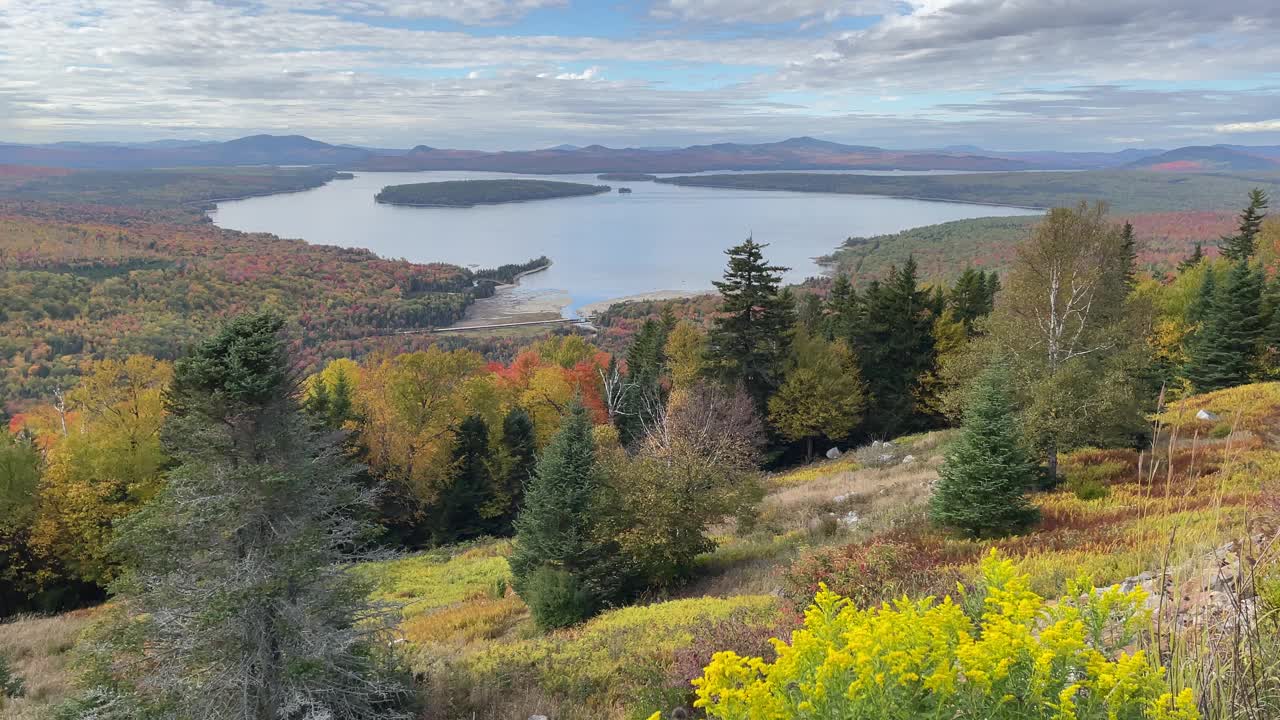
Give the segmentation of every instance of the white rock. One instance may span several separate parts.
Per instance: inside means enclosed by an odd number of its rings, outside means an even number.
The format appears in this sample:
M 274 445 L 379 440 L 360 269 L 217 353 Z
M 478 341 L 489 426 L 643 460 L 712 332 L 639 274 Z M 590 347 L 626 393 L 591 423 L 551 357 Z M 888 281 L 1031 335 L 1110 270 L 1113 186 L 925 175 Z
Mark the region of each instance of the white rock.
M 832 447 L 825 454 L 828 459 L 833 460 L 839 459 L 842 455 L 841 451 L 837 447 Z
M 912 455 L 908 454 L 901 459 L 901 464 L 907 464 L 915 462 L 916 458 Z
M 1217 414 L 1202 408 L 1196 415 L 1196 419 L 1206 421 L 1217 421 L 1221 418 Z

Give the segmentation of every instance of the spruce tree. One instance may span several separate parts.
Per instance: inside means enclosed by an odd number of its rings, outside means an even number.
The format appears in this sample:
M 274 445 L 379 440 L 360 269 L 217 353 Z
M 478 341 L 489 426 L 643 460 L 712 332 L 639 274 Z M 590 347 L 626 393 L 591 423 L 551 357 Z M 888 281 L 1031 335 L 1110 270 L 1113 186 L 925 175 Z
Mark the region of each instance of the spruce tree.
M 923 376 L 935 367 L 936 355 L 932 331 L 935 318 L 929 308 L 928 293 L 917 285 L 917 265 L 912 257 L 902 268 L 892 268 L 884 283 L 873 282 L 868 288 L 862 303 L 862 312 L 854 323 L 849 343 L 859 361 L 861 375 L 870 397 L 866 415 L 867 428 L 873 433 L 884 436 L 893 436 L 905 430 L 927 426 L 928 419 L 917 406 L 917 396 Z
M 1251 267 L 1245 259 L 1235 263 L 1203 320 L 1201 327 L 1192 340 L 1185 374 L 1197 392 L 1205 392 L 1247 383 L 1258 368 L 1259 342 L 1262 336 L 1261 300 L 1263 280 L 1260 272 Z
M 529 606 L 536 624 L 543 629 L 564 627 L 585 619 L 610 603 L 625 597 L 633 587 L 627 564 L 615 539 L 602 537 L 601 527 L 607 512 L 605 482 L 597 465 L 591 425 L 586 409 L 579 403 L 574 403 L 555 437 L 543 452 L 525 496 L 525 505 L 516 522 L 515 548 L 509 560 L 513 576 L 513 586 Z
M 1036 522 L 1039 514 L 1026 495 L 1036 478 L 1035 469 L 1018 429 L 1017 416 L 1009 390 L 1011 383 L 1009 373 L 1003 365 L 997 364 L 985 369 L 974 386 L 959 436 L 948 452 L 930 501 L 930 514 L 933 521 L 942 526 L 956 529 L 972 537 L 999 537 L 1024 531 Z
M 1179 273 L 1183 272 L 1199 264 L 1205 258 L 1201 242 L 1195 242 L 1193 251 L 1190 255 L 1179 262 L 1177 269 Z
M 632 445 L 653 422 L 652 414 L 658 410 L 661 404 L 661 377 L 666 363 L 665 348 L 668 331 L 665 324 L 648 318 L 642 325 L 628 350 L 626 374 L 615 420 L 621 441 L 626 445 Z
M 1220 240 L 1220 247 L 1223 257 L 1232 261 L 1248 260 L 1255 253 L 1257 237 L 1266 215 L 1265 211 L 1268 205 L 1268 197 L 1261 188 L 1253 188 L 1249 194 L 1249 205 L 1240 213 L 1240 223 L 1238 231 L 1235 235 L 1225 236 Z
M 331 428 L 336 429 L 340 428 L 348 421 L 353 419 L 353 394 L 347 372 L 339 366 L 336 370 L 336 376 L 329 394 L 328 421 Z
M 769 395 L 780 383 L 783 366 L 789 347 L 789 333 L 793 323 L 793 309 L 779 290 L 781 274 L 789 268 L 770 265 L 764 260 L 763 249 L 768 246 L 749 240 L 726 251 L 729 261 L 723 280 L 713 283 L 722 295 L 721 314 L 716 318 L 708 343 L 708 357 L 725 380 L 733 383 L 740 381 L 761 408 Z
M 113 589 L 125 597 L 133 628 L 121 637 L 121 647 L 145 654 L 141 672 L 128 679 L 146 702 L 169 707 L 175 716 L 228 720 L 274 720 L 287 717 L 325 717 L 347 720 L 409 716 L 397 709 L 408 691 L 385 662 L 392 616 L 368 600 L 368 587 L 350 571 L 351 564 L 369 557 L 363 550 L 374 535 L 365 520 L 374 510 L 374 494 L 354 481 L 358 472 L 343 448 L 325 444 L 300 410 L 278 318 L 265 313 L 239 317 L 175 365 L 162 440 L 174 464 L 162 493 L 121 524 L 118 547 L 132 569 Z
M 482 514 L 492 505 L 493 487 L 490 466 L 490 451 L 488 427 L 479 415 L 470 415 L 460 424 L 455 434 L 452 471 L 448 483 L 431 513 L 431 523 L 433 530 L 433 541 L 438 545 L 476 538 L 490 529 Z
M 992 311 L 996 285 L 998 281 L 994 272 L 988 277 L 985 271 L 966 268 L 961 274 L 949 293 L 947 305 L 952 311 L 954 318 L 963 323 L 967 335 L 972 336 L 974 332 L 974 325 L 977 320 L 988 315 Z
M 503 418 L 502 435 L 502 461 L 503 483 L 501 497 L 506 509 L 502 516 L 498 532 L 506 534 L 513 530 L 513 524 L 523 505 L 525 488 L 533 476 L 537 458 L 536 436 L 533 421 L 523 408 L 515 406 Z
M 1132 224 L 1127 220 L 1122 226 L 1121 235 L 1121 253 L 1122 267 L 1121 272 L 1124 285 L 1127 291 L 1132 291 L 1137 281 L 1137 245 Z
M 1204 277 L 1196 295 L 1188 305 L 1186 312 L 1186 319 L 1189 324 L 1196 325 L 1203 324 L 1212 313 L 1217 294 L 1216 272 L 1214 267 L 1210 265 L 1205 268 Z

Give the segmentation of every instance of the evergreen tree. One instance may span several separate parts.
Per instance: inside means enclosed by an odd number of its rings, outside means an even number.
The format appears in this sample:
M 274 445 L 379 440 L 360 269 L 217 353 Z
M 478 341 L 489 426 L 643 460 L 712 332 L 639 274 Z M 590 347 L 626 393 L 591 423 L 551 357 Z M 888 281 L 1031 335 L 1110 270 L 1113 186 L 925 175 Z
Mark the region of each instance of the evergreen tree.
M 1262 337 L 1261 299 L 1263 280 L 1260 272 L 1252 268 L 1246 260 L 1239 260 L 1232 267 L 1225 282 L 1204 318 L 1200 329 L 1192 340 L 1185 374 L 1197 392 L 1205 392 L 1247 383 L 1258 368 L 1259 343 Z
M 988 277 L 984 271 L 966 268 L 961 274 L 948 295 L 947 305 L 951 310 L 955 319 L 963 323 L 967 335 L 972 336 L 974 332 L 974 323 L 991 312 L 993 308 L 995 285 L 998 281 L 994 272 Z
M 627 368 L 615 419 L 621 441 L 626 445 L 632 445 L 654 421 L 652 415 L 661 405 L 661 378 L 666 364 L 665 349 L 668 332 L 665 323 L 647 319 L 637 333 L 627 353 Z
M 512 530 L 514 521 L 523 505 L 524 489 L 532 478 L 536 462 L 536 435 L 533 421 L 523 408 L 516 406 L 507 413 L 503 420 L 502 435 L 503 485 L 501 495 L 506 509 L 502 516 L 498 531 L 505 534 Z
M 328 386 L 323 377 L 316 375 L 313 380 L 309 393 L 304 400 L 303 410 L 319 424 L 327 425 L 330 411 L 330 395 Z
M 837 275 L 832 284 L 824 310 L 826 315 L 824 332 L 826 339 L 831 340 L 850 337 L 855 320 L 857 316 L 860 299 L 848 276 L 844 275 Z
M 529 606 L 538 627 L 545 629 L 568 626 L 585 619 L 610 603 L 627 596 L 634 584 L 616 539 L 602 537 L 601 528 L 609 510 L 605 502 L 605 484 L 597 464 L 590 420 L 584 406 L 575 402 L 555 437 L 543 452 L 525 496 L 525 505 L 516 522 L 516 546 L 509 560 L 515 589 Z
M 804 294 L 797 313 L 797 320 L 800 326 L 811 334 L 820 335 L 825 334 L 823 300 L 815 293 Z
M 930 516 L 936 524 L 959 530 L 973 537 L 999 537 L 1024 531 L 1037 521 L 1038 512 L 1025 496 L 1036 478 L 1034 466 L 1019 434 L 1017 417 L 1010 393 L 1011 380 L 1008 371 L 999 363 L 984 371 L 975 384 L 959 436 L 948 451 L 930 502 Z
M 872 433 L 892 437 L 907 429 L 924 427 L 929 423 L 916 404 L 922 376 L 934 369 L 936 360 L 932 330 L 934 318 L 929 309 L 927 292 L 917 286 L 917 265 L 912 257 L 901 269 L 892 268 L 884 284 L 873 282 L 868 288 L 862 303 L 862 313 L 853 325 L 850 345 L 859 359 L 861 375 L 870 396 L 867 415 L 867 424 Z
M 1132 224 L 1126 220 L 1121 229 L 1121 254 L 1122 264 L 1121 273 L 1124 285 L 1127 291 L 1132 291 L 1137 281 L 1137 245 Z
M 1265 210 L 1268 206 L 1268 197 L 1261 188 L 1253 188 L 1249 194 L 1249 205 L 1240 213 L 1240 224 L 1237 234 L 1223 237 L 1219 243 L 1222 256 L 1231 261 L 1238 261 L 1250 259 L 1256 250 L 1257 235 L 1266 216 Z
M 1205 258 L 1201 242 L 1195 242 L 1193 251 L 1190 255 L 1179 262 L 1177 269 L 1179 273 L 1196 266 Z
M 856 361 L 843 341 L 828 342 L 801 329 L 794 336 L 792 354 L 784 383 L 768 402 L 769 420 L 785 438 L 793 442 L 802 441 L 806 442 L 806 460 L 813 457 L 813 441 L 817 436 L 832 441 L 842 440 L 852 432 L 866 403 L 865 395 Z
M 763 256 L 764 245 L 749 240 L 726 251 L 730 259 L 722 281 L 714 282 L 722 297 L 721 315 L 716 318 L 708 343 L 708 358 L 724 378 L 732 383 L 741 382 L 760 407 L 768 395 L 778 386 L 789 345 L 789 333 L 793 323 L 793 309 L 779 290 L 781 275 L 788 268 L 768 265 Z
M 328 412 L 327 414 L 329 426 L 334 429 L 341 428 L 347 422 L 354 419 L 353 392 L 346 371 L 338 366 L 330 393 Z
M 128 597 L 133 629 L 123 632 L 121 649 L 147 653 L 142 672 L 128 679 L 146 701 L 168 705 L 181 717 L 238 720 L 273 720 L 286 717 L 377 718 L 410 717 L 397 709 L 407 690 L 386 665 L 387 634 L 394 619 L 367 599 L 369 588 L 349 570 L 349 564 L 369 557 L 360 550 L 372 536 L 372 528 L 360 519 L 373 511 L 373 494 L 353 482 L 358 471 L 341 447 L 325 446 L 299 410 L 278 318 L 265 313 L 238 317 L 175 366 L 162 438 L 174 466 L 160 495 L 122 523 L 118 547 L 133 569 L 114 589 Z
M 432 512 L 433 541 L 439 545 L 477 538 L 490 528 L 481 515 L 492 504 L 493 496 L 492 489 L 493 485 L 489 462 L 490 450 L 488 427 L 479 415 L 470 415 L 460 424 L 456 432 L 451 476 Z
M 1188 305 L 1186 312 L 1186 319 L 1189 324 L 1194 325 L 1202 324 L 1212 314 L 1217 292 L 1216 275 L 1214 266 L 1210 265 L 1205 268 L 1204 277 L 1196 295 Z

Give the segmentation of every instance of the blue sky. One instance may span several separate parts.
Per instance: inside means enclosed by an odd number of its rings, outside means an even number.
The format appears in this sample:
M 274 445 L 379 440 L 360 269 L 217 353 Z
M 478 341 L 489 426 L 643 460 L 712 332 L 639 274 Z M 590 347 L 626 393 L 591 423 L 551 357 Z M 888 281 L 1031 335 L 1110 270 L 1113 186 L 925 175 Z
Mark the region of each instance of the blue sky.
M 256 132 L 298 132 L 325 140 L 393 147 L 531 148 L 558 144 L 675 145 L 724 141 L 760 141 L 807 135 L 851 143 L 911 149 L 969 143 L 996 149 L 1115 149 L 1209 143 L 1280 144 L 1280 4 L 1272 0 L 1028 0 L 706 0 L 174 0 L 0 0 L 0 141 L 191 138 L 223 139 Z

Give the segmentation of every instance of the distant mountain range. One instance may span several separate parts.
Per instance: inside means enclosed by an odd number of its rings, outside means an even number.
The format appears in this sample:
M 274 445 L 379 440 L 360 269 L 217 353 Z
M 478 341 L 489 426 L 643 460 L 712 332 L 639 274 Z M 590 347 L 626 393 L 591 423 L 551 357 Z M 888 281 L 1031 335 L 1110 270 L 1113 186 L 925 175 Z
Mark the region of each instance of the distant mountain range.
M 1173 149 L 1128 149 L 1116 152 L 995 151 L 973 146 L 951 146 L 939 149 L 901 150 L 838 143 L 806 137 L 760 144 L 721 143 L 680 148 L 660 147 L 621 148 L 563 145 L 537 150 L 495 152 L 438 148 L 422 145 L 406 150 L 328 144 L 299 135 L 256 135 L 225 142 L 170 140 L 142 143 L 68 142 L 40 145 L 0 144 L 0 164 L 78 169 L 126 169 L 252 165 L 331 165 L 346 169 L 381 171 L 452 170 L 499 171 L 542 174 L 623 172 L 668 173 L 738 170 L 943 170 L 966 171 L 1070 170 L 1127 168 L 1187 172 L 1280 171 L 1280 146 L 1254 147 L 1231 145 L 1198 146 Z

